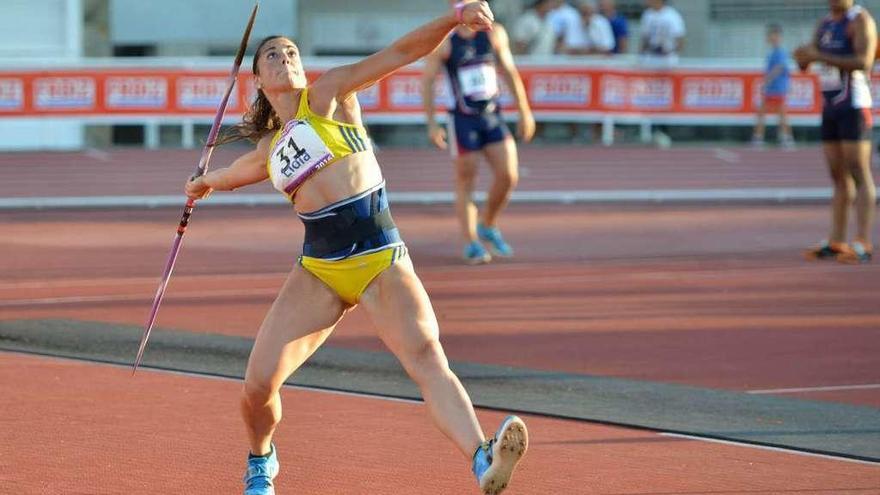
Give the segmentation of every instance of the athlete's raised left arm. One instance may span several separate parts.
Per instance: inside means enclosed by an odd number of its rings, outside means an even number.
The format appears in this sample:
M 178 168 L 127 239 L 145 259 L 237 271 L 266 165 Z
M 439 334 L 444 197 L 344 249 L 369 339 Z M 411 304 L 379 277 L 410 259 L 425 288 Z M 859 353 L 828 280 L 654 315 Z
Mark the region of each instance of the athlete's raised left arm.
M 876 52 L 877 42 L 877 33 L 874 19 L 865 9 L 853 19 L 853 41 L 854 55 L 848 56 L 838 56 L 822 53 L 818 49 L 817 44 L 804 45 L 796 50 L 795 57 L 801 67 L 807 66 L 810 62 L 817 61 L 833 66 L 845 71 L 854 71 L 859 70 L 868 72 L 872 70 Z
M 370 86 L 399 69 L 417 60 L 433 51 L 459 23 L 464 24 L 477 31 L 491 30 L 494 17 L 486 1 L 476 1 L 472 0 L 458 5 L 442 16 L 410 32 L 380 51 L 356 63 L 332 69 L 323 74 L 311 87 L 312 94 L 318 94 L 324 97 L 335 98 L 337 102 L 342 102 L 354 93 Z
M 531 140 L 535 132 L 535 121 L 530 108 L 527 94 L 519 73 L 514 63 L 506 30 L 500 24 L 496 24 L 490 36 L 497 56 L 498 67 L 508 87 L 514 94 L 519 114 L 518 135 L 523 141 L 527 142 Z

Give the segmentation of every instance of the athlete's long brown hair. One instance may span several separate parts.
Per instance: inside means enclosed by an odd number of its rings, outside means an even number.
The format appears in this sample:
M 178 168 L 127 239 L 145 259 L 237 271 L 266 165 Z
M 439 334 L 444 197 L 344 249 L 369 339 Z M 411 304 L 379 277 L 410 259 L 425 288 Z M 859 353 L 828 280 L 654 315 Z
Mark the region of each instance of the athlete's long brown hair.
M 225 144 L 245 139 L 255 142 L 259 141 L 265 135 L 277 129 L 281 128 L 283 124 L 275 112 L 262 90 L 258 89 L 256 98 L 243 116 L 242 121 L 222 133 L 217 140 L 218 145 Z M 286 37 L 279 35 L 271 35 L 261 40 L 253 57 L 252 70 L 254 75 L 258 75 L 258 59 L 265 44 L 272 40 Z

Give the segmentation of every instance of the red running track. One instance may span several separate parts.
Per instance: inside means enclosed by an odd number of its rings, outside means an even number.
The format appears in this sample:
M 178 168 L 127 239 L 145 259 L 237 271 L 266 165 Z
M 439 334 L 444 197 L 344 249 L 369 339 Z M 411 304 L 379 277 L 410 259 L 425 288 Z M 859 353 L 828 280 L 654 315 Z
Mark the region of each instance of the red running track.
M 827 214 L 824 207 L 755 207 L 675 208 L 539 207 L 513 206 L 502 224 L 519 255 L 512 260 L 483 267 L 467 267 L 459 263 L 454 221 L 445 207 L 396 208 L 394 214 L 435 306 L 451 359 L 743 390 L 757 390 L 877 384 L 880 380 L 880 307 L 875 303 L 880 284 L 876 264 L 858 267 L 804 262 L 798 252 L 824 230 Z M 179 215 L 175 209 L 143 212 L 0 213 L 7 235 L 0 244 L 0 314 L 4 319 L 63 317 L 142 325 Z M 200 210 L 192 225 L 157 324 L 164 328 L 253 336 L 298 250 L 302 229 L 286 208 L 224 209 Z M 342 324 L 328 344 L 375 351 L 382 348 L 366 318 L 356 310 Z M 873 388 L 820 393 L 814 397 L 880 407 L 880 390 Z

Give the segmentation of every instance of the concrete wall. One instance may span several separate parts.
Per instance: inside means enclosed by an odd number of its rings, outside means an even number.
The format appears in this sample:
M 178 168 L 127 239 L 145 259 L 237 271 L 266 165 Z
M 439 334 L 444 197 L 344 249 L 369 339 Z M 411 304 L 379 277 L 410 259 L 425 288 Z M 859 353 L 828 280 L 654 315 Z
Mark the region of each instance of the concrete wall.
M 81 19 L 82 5 L 81 0 L 3 0 L 0 4 L 0 56 L 6 65 L 15 64 L 16 60 L 50 59 L 76 61 L 82 55 L 82 24 Z M 0 147 L 18 149 L 75 149 L 83 146 L 83 126 L 75 122 L 34 118 L 25 120 L 4 121 Z
M 299 12 L 299 35 L 297 41 L 302 51 L 307 54 L 316 54 L 319 50 L 330 51 L 359 51 L 363 53 L 371 53 L 386 46 L 407 32 L 441 14 L 448 8 L 448 3 L 443 0 L 385 0 L 381 2 L 352 2 L 348 0 L 301 1 Z
M 158 56 L 203 56 L 226 52 L 235 53 L 253 4 L 248 1 L 188 0 L 109 0 L 109 18 L 110 40 L 115 45 L 156 45 Z M 298 0 L 263 0 L 250 38 L 254 41 L 271 34 L 297 35 L 298 15 Z
M 781 24 L 785 33 L 785 46 L 791 49 L 809 40 L 819 17 L 796 15 L 778 18 L 773 17 L 754 19 L 719 21 L 711 18 L 712 0 L 670 0 L 670 4 L 680 11 L 685 21 L 687 28 L 687 33 L 684 56 L 707 58 L 717 58 L 734 57 L 739 58 L 762 57 L 766 52 L 765 25 L 772 22 Z M 856 3 L 865 7 L 876 16 L 880 16 L 880 0 L 857 0 Z M 811 7 L 822 7 L 827 3 L 811 0 L 807 3 Z M 790 7 L 798 5 L 796 1 L 783 4 Z M 778 2 L 771 5 L 778 6 Z
M 82 9 L 81 0 L 3 0 L 0 4 L 0 58 L 75 58 L 80 56 L 82 52 L 81 32 L 82 28 L 81 14 Z

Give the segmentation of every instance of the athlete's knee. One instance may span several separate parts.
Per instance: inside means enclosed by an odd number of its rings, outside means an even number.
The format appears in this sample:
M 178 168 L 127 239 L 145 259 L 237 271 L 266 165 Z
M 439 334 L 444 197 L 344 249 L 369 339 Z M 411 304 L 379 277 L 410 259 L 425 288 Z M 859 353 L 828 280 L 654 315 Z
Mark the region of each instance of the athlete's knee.
M 849 173 L 846 167 L 840 166 L 832 166 L 829 170 L 829 174 L 834 184 L 834 187 L 839 187 L 846 184 L 849 179 Z
M 873 186 L 873 179 L 870 167 L 870 160 L 854 159 L 849 165 L 848 174 L 854 182 L 856 186 L 860 190 L 870 185 Z
M 456 179 L 456 184 L 459 189 L 465 189 L 463 190 L 473 189 L 475 184 L 476 180 L 475 174 L 472 173 L 468 174 L 458 173 Z
M 476 181 L 476 174 L 472 172 L 466 173 L 459 172 L 456 177 L 456 188 L 461 191 L 466 192 L 471 192 L 474 190 Z
M 509 189 L 513 189 L 517 186 L 519 179 L 519 175 L 517 169 L 510 169 L 496 175 L 496 179 L 499 184 L 504 186 Z
M 439 374 L 445 374 L 449 372 L 448 360 L 438 339 L 429 339 L 424 342 L 410 351 L 402 360 L 410 376 L 418 383 L 420 383 Z
M 876 187 L 873 181 L 869 177 L 869 180 L 866 180 L 858 184 L 857 189 L 857 195 L 864 199 L 866 201 L 871 204 L 876 203 Z
M 268 381 L 255 379 L 248 376 L 244 382 L 243 391 L 243 395 L 245 403 L 252 409 L 265 407 L 273 402 L 277 396 L 278 392 L 277 387 L 275 387 Z
M 461 184 L 466 183 L 472 183 L 475 181 L 477 173 L 477 167 L 471 160 L 460 159 L 456 164 L 456 181 Z
M 841 198 L 850 204 L 854 200 L 857 188 L 854 185 L 852 179 L 844 178 L 840 180 L 835 180 L 834 185 L 834 194 L 837 198 Z

